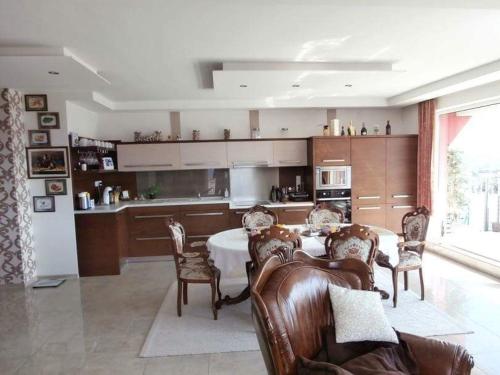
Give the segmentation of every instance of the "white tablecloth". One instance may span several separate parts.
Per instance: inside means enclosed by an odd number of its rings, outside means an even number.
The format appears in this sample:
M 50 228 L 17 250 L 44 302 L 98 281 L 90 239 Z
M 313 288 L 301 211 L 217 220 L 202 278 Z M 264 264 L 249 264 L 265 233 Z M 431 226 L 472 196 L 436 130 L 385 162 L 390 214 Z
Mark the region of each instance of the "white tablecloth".
M 215 265 L 221 270 L 221 277 L 226 278 L 237 278 L 246 277 L 245 263 L 250 260 L 248 249 L 248 236 L 246 232 L 243 228 L 238 228 L 224 231 L 211 236 L 207 241 L 207 245 L 211 257 L 214 261 Z M 399 263 L 399 257 L 397 245 L 398 241 L 398 236 L 393 232 L 383 228 L 377 227 L 369 227 L 379 235 L 379 251 L 389 256 L 389 262 L 394 266 Z M 306 237 L 302 236 L 302 249 L 311 255 L 318 256 L 325 254 L 324 243 L 325 237 Z M 286 226 L 290 229 L 298 226 Z

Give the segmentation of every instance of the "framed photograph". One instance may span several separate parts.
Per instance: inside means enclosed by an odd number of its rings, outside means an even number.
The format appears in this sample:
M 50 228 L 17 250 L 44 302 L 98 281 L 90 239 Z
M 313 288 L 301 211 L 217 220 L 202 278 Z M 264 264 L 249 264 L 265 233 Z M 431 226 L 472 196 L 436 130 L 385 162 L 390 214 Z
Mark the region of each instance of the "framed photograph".
M 67 184 L 66 179 L 48 179 L 46 180 L 45 181 L 45 186 L 46 194 L 47 196 L 54 195 L 67 195 Z
M 48 109 L 47 99 L 47 95 L 43 94 L 28 94 L 24 96 L 25 102 L 25 110 L 28 111 L 47 111 Z
M 34 196 L 33 199 L 33 204 L 34 212 L 55 212 L 55 200 L 54 196 Z
M 102 157 L 101 160 L 101 168 L 104 170 L 114 170 L 114 163 L 112 158 L 110 157 Z
M 51 146 L 50 137 L 50 131 L 48 130 L 29 130 L 28 133 L 29 143 L 30 147 L 49 147 Z
M 59 113 L 57 112 L 44 112 L 42 113 L 38 113 L 38 128 L 41 129 L 58 129 L 60 128 L 59 117 Z
M 55 177 L 64 178 L 69 177 L 68 147 L 52 147 L 38 148 L 26 147 L 28 168 L 28 178 L 34 179 L 37 178 L 48 178 Z

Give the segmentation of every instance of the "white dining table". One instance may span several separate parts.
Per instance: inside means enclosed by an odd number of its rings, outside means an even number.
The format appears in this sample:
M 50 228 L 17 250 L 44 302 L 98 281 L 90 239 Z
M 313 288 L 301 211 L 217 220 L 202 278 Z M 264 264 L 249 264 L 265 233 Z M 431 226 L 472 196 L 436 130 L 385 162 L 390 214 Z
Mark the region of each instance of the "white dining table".
M 210 256 L 221 272 L 221 280 L 228 279 L 233 279 L 246 277 L 245 263 L 251 259 L 248 250 L 248 235 L 245 229 L 241 228 L 237 228 L 220 232 L 211 236 L 207 242 L 207 247 L 210 252 Z M 379 237 L 379 251 L 388 256 L 388 260 L 391 265 L 396 266 L 399 262 L 399 256 L 397 244 L 398 240 L 397 234 L 385 228 L 370 226 L 370 229 L 377 233 Z M 324 241 L 326 237 L 311 237 L 301 236 L 303 250 L 313 256 L 318 256 L 325 255 Z M 287 228 L 291 230 L 303 227 L 299 225 L 288 225 Z

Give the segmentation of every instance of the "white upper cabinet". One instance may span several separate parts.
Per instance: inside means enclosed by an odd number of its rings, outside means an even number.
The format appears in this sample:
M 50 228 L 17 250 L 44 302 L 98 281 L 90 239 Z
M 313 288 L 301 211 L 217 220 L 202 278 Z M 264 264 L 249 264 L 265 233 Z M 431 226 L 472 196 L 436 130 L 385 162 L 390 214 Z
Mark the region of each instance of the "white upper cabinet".
M 181 169 L 179 143 L 153 143 L 149 144 L 117 144 L 118 171 L 151 171 L 172 170 Z
M 181 169 L 201 169 L 224 168 L 228 168 L 227 151 L 226 142 L 202 142 L 198 143 L 180 143 L 180 153 Z
M 279 141 L 273 141 L 273 160 L 274 158 L 273 166 L 279 167 L 292 166 L 307 166 L 307 140 L 281 140 Z
M 267 167 L 273 165 L 273 141 L 233 141 L 227 142 L 228 168 L 253 167 Z

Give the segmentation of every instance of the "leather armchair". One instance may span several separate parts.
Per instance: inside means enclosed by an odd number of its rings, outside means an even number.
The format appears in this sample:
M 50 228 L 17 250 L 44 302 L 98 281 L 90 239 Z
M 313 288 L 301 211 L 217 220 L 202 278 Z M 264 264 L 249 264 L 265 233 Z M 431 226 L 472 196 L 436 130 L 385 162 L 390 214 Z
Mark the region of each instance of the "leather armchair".
M 334 321 L 328 291 L 328 284 L 333 283 L 340 286 L 356 289 L 373 290 L 373 274 L 371 268 L 365 263 L 356 259 L 347 259 L 335 262 L 312 257 L 298 249 L 293 255 L 292 261 L 285 262 L 277 256 L 273 256 L 266 261 L 256 275 L 251 288 L 253 320 L 259 343 L 269 375 L 295 375 L 298 356 L 313 359 L 322 347 L 322 333 L 326 327 L 334 325 Z M 469 374 L 473 365 L 472 357 L 461 346 L 407 334 L 402 334 L 402 338 L 406 340 L 415 356 L 420 368 L 421 374 Z

